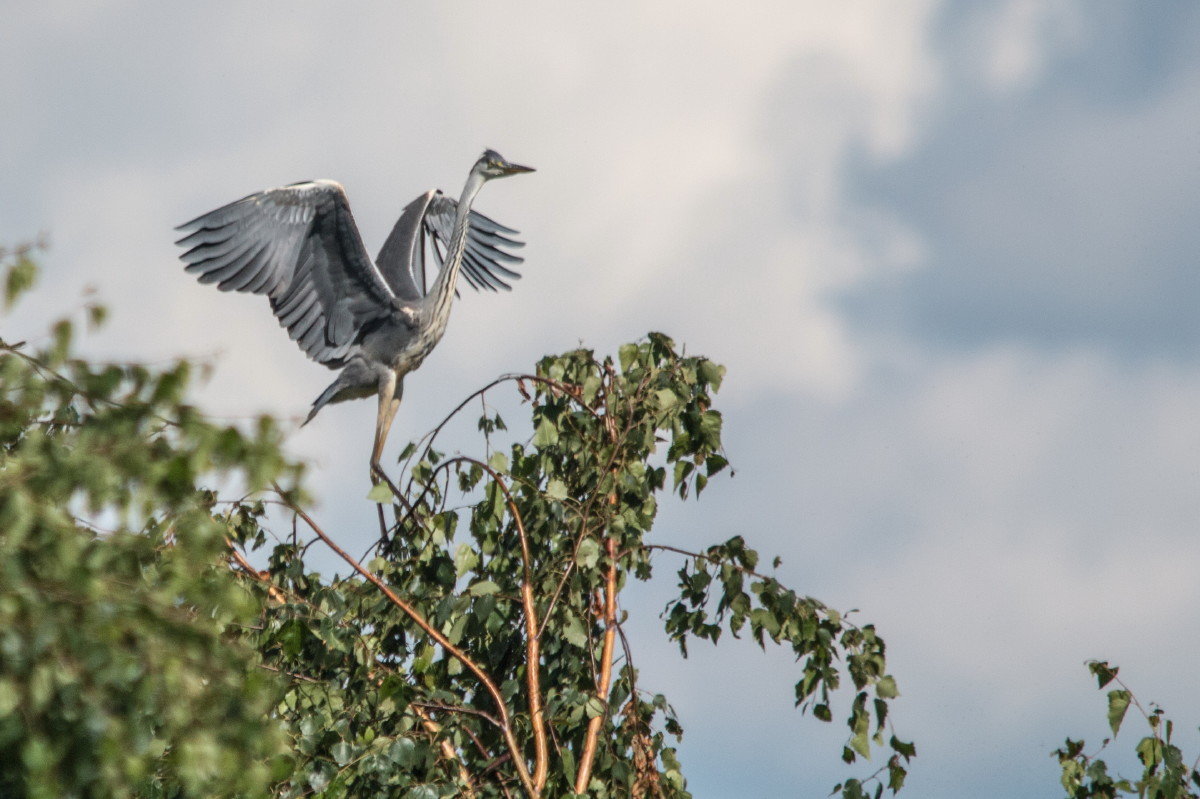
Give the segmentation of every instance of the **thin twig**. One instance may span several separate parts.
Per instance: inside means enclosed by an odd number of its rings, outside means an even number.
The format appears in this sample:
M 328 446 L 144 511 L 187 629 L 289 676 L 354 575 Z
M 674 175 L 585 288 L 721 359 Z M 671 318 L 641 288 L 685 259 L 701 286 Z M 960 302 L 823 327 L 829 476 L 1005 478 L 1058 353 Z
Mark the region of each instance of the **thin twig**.
M 410 706 L 427 709 L 476 716 L 485 720 L 500 729 L 504 729 L 502 722 L 493 715 L 479 709 L 460 705 L 454 705 L 428 700 L 415 700 L 410 702 Z
M 268 575 L 255 569 L 235 546 L 231 539 L 226 538 L 226 543 L 233 559 L 242 570 L 257 580 L 266 584 L 269 597 L 273 600 L 282 603 L 286 601 L 284 596 Z
M 407 513 L 411 516 L 414 512 L 413 508 L 408 502 L 406 497 L 401 493 L 399 489 L 382 468 L 372 466 L 372 475 L 381 478 L 383 482 L 387 485 L 393 496 L 399 503 L 404 505 Z
M 648 550 L 656 549 L 676 553 L 690 558 L 699 559 L 715 565 L 721 565 L 725 564 L 742 573 L 755 578 L 778 582 L 776 578 L 769 575 L 765 575 L 753 569 L 734 563 L 730 563 L 703 553 L 699 553 L 668 545 L 660 544 L 647 544 L 643 543 L 640 548 Z
M 19 342 L 14 345 L 0 340 L 0 350 L 9 352 L 25 361 L 45 377 L 51 378 L 67 386 L 72 392 L 85 400 L 93 409 L 98 402 L 114 408 L 125 409 L 132 407 L 132 405 L 103 397 L 97 397 L 86 391 L 74 381 L 47 365 L 39 359 L 18 350 L 26 342 Z M 179 423 L 159 414 L 150 414 L 153 418 L 169 426 L 179 427 Z
M 271 671 L 300 681 L 312 683 L 323 684 L 323 681 L 301 674 L 284 670 L 274 666 L 264 663 L 260 663 L 259 667 L 265 670 Z
M 564 396 L 571 398 L 578 406 L 589 413 L 603 424 L 605 420 L 595 409 L 584 403 L 578 388 L 549 378 L 528 374 L 505 374 L 495 379 L 466 397 L 435 426 L 431 431 L 420 438 L 414 445 L 413 450 L 406 463 L 423 450 L 428 450 L 446 425 L 474 399 L 484 394 L 489 390 L 505 382 L 517 382 L 519 386 L 525 380 L 546 385 Z M 410 475 L 409 483 L 411 487 L 412 479 Z M 410 506 L 409 513 L 414 512 Z M 420 497 L 416 504 L 420 505 Z

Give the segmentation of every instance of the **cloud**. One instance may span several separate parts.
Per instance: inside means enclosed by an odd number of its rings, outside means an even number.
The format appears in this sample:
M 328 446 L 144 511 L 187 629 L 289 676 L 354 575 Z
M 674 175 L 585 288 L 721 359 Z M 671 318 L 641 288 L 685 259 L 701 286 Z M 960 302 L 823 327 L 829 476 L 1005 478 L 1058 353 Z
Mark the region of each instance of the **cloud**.
M 920 237 L 928 257 L 924 269 L 879 280 L 844 292 L 841 307 L 862 324 L 887 325 L 888 335 L 916 336 L 926 345 L 972 348 L 997 339 L 1056 346 L 1092 344 L 1132 357 L 1157 354 L 1194 359 L 1200 331 L 1187 299 L 1197 291 L 1193 254 L 1200 244 L 1192 220 L 1200 210 L 1200 197 L 1192 179 L 1200 164 L 1193 131 L 1200 122 L 1196 84 L 1200 58 L 1175 58 L 1134 101 L 1125 101 L 1126 88 L 1120 82 L 1096 81 L 1091 68 L 1100 69 L 1126 41 L 1109 28 L 1077 45 L 1070 60 L 1074 67 L 1046 74 L 1027 92 L 980 95 L 968 83 L 955 86 L 943 112 L 912 157 L 885 166 L 856 169 L 851 197 L 883 208 Z
M 921 748 L 912 787 L 923 796 L 955 796 L 974 773 L 1008 774 L 1004 795 L 1030 795 L 1057 779 L 1047 753 L 1067 735 L 1104 738 L 1104 702 L 1082 665 L 1090 657 L 1120 663 L 1140 696 L 1164 703 L 1177 720 L 1196 718 L 1200 709 L 1186 675 L 1200 653 L 1200 644 L 1178 633 L 1200 624 L 1200 589 L 1189 576 L 1200 552 L 1194 530 L 1200 428 L 1191 409 L 1200 401 L 1200 374 L 1188 367 L 1161 361 L 1134 366 L 1093 351 L 1046 353 L 1030 348 L 997 347 L 867 374 L 862 389 L 836 403 L 770 394 L 728 416 L 727 440 L 737 476 L 711 485 L 702 504 L 666 504 L 656 536 L 690 547 L 742 533 L 766 556 L 782 554 L 784 582 L 843 608 L 860 607 L 859 621 L 875 623 L 888 642 L 891 666 L 904 693 L 893 714 L 898 733 L 916 738 Z M 706 685 L 729 673 L 744 675 L 730 693 L 703 703 L 713 717 L 734 714 L 738 703 L 768 706 L 796 677 L 789 660 L 736 651 L 678 668 Z M 825 778 L 819 747 L 829 733 L 781 714 L 763 715 L 749 746 L 769 746 L 794 779 L 807 786 L 814 769 Z M 680 684 L 670 663 L 655 667 L 660 686 Z

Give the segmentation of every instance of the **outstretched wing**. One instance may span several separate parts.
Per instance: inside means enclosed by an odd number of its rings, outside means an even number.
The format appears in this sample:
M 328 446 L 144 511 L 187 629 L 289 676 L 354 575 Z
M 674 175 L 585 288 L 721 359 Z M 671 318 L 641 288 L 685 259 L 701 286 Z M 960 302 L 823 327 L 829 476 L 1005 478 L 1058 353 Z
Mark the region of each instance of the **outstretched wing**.
M 425 217 L 430 204 L 437 191 L 431 190 L 418 197 L 406 206 L 378 254 L 376 262 L 388 285 L 397 296 L 408 301 L 417 301 L 426 294 L 426 271 L 425 267 L 426 237 Z
M 176 229 L 188 233 L 175 243 L 188 248 L 180 257 L 202 283 L 216 283 L 220 290 L 266 294 L 282 326 L 311 359 L 336 367 L 366 326 L 389 315 L 395 295 L 365 250 L 342 187 L 334 181 L 320 180 L 294 184 L 251 195 L 201 216 Z
M 430 252 L 440 270 L 452 232 L 459 203 L 434 189 L 420 196 L 406 207 L 380 252 L 377 262 L 389 285 L 397 296 L 409 300 L 424 296 L 427 288 L 426 251 Z M 510 280 L 520 279 L 520 274 L 504 265 L 521 263 L 523 259 L 505 250 L 523 248 L 524 243 L 509 237 L 519 233 L 473 210 L 469 215 L 469 226 L 461 274 L 476 289 L 511 290 Z

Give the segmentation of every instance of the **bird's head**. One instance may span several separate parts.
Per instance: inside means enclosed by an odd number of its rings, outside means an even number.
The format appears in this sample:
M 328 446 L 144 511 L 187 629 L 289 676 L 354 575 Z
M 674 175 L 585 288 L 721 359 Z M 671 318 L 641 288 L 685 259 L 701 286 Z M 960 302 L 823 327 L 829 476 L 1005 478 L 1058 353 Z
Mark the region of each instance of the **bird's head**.
M 491 179 L 535 171 L 533 168 L 512 163 L 508 161 L 496 151 L 487 149 L 476 163 L 474 169 L 487 179 Z

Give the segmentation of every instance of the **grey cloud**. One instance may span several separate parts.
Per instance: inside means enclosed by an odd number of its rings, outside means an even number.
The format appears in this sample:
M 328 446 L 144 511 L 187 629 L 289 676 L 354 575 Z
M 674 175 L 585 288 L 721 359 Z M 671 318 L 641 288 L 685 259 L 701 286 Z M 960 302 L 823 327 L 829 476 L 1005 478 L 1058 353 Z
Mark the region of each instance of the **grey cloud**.
M 1194 359 L 1200 351 L 1200 318 L 1193 309 L 1200 292 L 1200 231 L 1193 221 L 1200 215 L 1200 60 L 1193 48 L 1177 48 L 1164 55 L 1153 46 L 1179 40 L 1179 27 L 1195 31 L 1200 15 L 1180 11 L 1175 19 L 1137 15 L 1132 47 L 1125 28 L 1101 28 L 1058 68 L 1045 74 L 1034 90 L 1018 94 L 983 93 L 962 82 L 953 87 L 917 151 L 892 165 L 861 164 L 853 171 L 853 197 L 895 216 L 919 235 L 929 256 L 924 269 L 847 289 L 840 304 L 855 324 L 912 336 L 937 347 L 970 348 L 995 339 L 1055 347 L 1090 345 L 1130 357 L 1163 356 Z M 1104 79 L 1116 72 L 1123 80 Z

